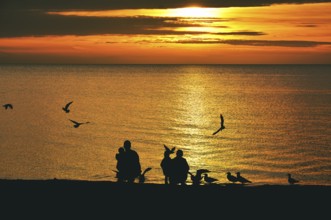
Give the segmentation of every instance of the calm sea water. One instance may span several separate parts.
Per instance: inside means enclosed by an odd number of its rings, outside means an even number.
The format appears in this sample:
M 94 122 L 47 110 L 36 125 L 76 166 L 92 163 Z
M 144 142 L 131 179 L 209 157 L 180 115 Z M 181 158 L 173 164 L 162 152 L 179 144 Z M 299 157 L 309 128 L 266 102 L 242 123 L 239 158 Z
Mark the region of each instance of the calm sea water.
M 132 148 L 139 153 L 143 169 L 153 167 L 146 175 L 148 183 L 164 183 L 160 165 L 164 151 L 163 144 L 183 150 L 192 172 L 200 168 L 210 169 L 210 177 L 218 178 L 220 183 L 227 183 L 226 172 L 240 172 L 244 176 L 257 184 L 287 184 L 287 173 L 291 173 L 304 184 L 316 184 L 331 185 L 331 66 L 297 65 L 252 65 L 86 65 L 1 65 L 0 70 L 0 103 L 13 103 L 14 110 L 0 109 L 0 178 L 17 179 L 47 179 L 51 178 L 66 179 L 105 180 L 115 181 L 116 152 L 126 139 L 132 141 Z M 219 113 L 224 115 L 226 129 L 214 136 L 212 134 L 220 126 Z M 61 108 L 69 101 L 73 101 L 70 113 L 66 114 Z M 81 122 L 92 122 L 75 129 L 69 119 Z

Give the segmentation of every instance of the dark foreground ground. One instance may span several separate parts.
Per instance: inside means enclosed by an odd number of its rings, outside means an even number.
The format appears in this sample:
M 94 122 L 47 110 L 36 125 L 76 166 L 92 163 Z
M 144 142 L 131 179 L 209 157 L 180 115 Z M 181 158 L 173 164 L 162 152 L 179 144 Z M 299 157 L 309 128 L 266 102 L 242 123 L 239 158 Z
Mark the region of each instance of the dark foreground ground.
M 13 219 L 16 215 L 28 217 L 55 217 L 60 219 L 84 217 L 95 218 L 102 216 L 111 219 L 120 218 L 125 219 L 133 217 L 137 219 L 151 218 L 156 219 L 177 219 L 178 217 L 208 220 L 212 217 L 216 219 L 229 218 L 233 219 L 246 218 L 251 219 L 256 217 L 266 219 L 283 219 L 304 217 L 304 219 L 316 219 L 329 216 L 331 193 L 331 186 L 290 185 L 269 185 L 251 186 L 231 185 L 189 186 L 172 186 L 156 184 L 121 184 L 105 181 L 46 180 L 0 180 L 0 192 L 1 210 L 9 213 Z

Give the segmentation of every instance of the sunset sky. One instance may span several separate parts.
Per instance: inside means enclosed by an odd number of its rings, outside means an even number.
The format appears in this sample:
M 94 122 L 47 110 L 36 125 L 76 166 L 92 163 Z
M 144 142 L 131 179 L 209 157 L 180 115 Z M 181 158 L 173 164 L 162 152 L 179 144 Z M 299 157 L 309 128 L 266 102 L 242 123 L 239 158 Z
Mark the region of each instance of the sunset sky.
M 331 0 L 185 0 L 35 0 L 0 0 L 0 63 L 83 64 L 331 64 Z

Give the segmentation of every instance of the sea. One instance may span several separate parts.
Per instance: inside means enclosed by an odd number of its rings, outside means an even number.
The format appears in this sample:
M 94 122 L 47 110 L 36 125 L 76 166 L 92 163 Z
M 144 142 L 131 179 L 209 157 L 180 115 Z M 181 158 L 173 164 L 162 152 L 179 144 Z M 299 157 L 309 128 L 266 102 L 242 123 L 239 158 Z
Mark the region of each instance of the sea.
M 254 184 L 287 184 L 287 174 L 289 173 L 302 184 L 313 185 L 331 185 L 331 65 L 0 65 L 0 179 L 64 179 L 98 181 L 116 181 L 116 162 L 115 155 L 126 139 L 131 141 L 132 147 L 139 155 L 142 169 L 153 168 L 145 174 L 146 182 L 164 184 L 164 177 L 160 165 L 165 150 L 164 146 L 182 150 L 193 174 L 199 169 L 208 169 L 210 177 L 218 179 L 217 184 L 229 183 L 226 177 L 226 172 L 239 173 Z M 214 135 L 213 134 L 220 126 L 220 114 L 223 114 L 225 129 Z M 62 108 L 71 101 L 70 112 L 66 113 Z M 13 104 L 13 109 L 6 109 L 1 106 L 8 103 Z M 71 120 L 85 123 L 76 128 Z M 187 183 L 192 183 L 189 177 Z

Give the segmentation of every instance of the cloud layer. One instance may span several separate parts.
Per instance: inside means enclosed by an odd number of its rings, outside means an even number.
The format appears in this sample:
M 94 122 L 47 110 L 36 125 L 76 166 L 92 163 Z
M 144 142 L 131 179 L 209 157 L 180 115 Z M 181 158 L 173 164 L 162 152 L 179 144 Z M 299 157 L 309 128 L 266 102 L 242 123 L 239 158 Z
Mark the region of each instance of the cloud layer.
M 261 6 L 276 4 L 293 4 L 314 3 L 331 2 L 331 0 L 230 0 L 226 1 L 218 0 L 2 0 L 0 4 L 0 10 L 13 9 L 31 9 L 54 10 L 99 10 L 122 9 L 139 9 L 141 8 L 146 9 L 176 8 L 192 6 L 211 7 L 238 7 Z

